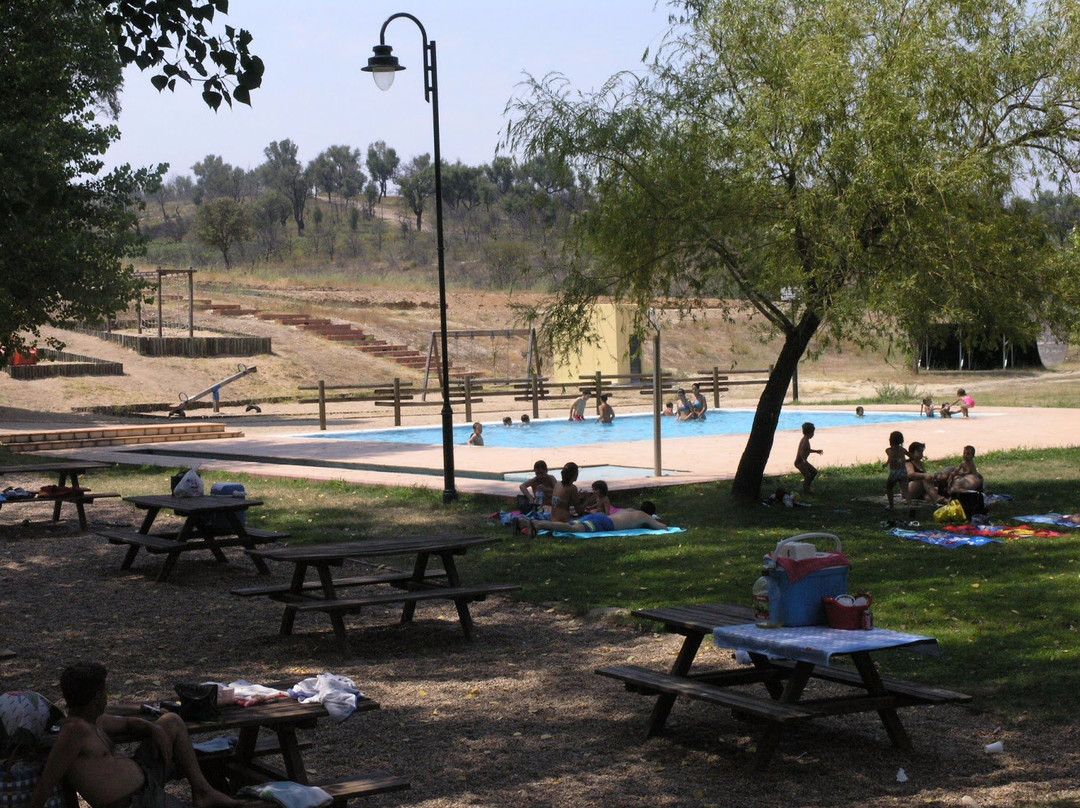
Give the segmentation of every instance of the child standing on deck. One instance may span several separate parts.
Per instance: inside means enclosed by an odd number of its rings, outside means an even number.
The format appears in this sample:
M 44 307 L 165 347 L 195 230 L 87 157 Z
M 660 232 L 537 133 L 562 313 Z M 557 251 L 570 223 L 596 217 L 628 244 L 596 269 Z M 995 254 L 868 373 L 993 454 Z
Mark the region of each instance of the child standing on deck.
M 889 446 L 886 450 L 887 460 L 885 464 L 889 471 L 887 486 L 888 509 L 893 511 L 894 503 L 894 490 L 898 484 L 902 495 L 909 509 L 909 517 L 914 515 L 907 483 L 908 477 L 906 462 L 908 458 L 908 453 L 903 444 L 905 439 L 900 431 L 893 431 L 889 438 Z
M 823 450 L 815 450 L 811 448 L 810 441 L 815 433 L 815 425 L 810 422 L 805 422 L 802 426 L 803 436 L 800 441 L 794 465 L 802 474 L 804 479 L 803 486 L 803 494 L 813 495 L 812 484 L 818 473 L 818 469 L 808 462 L 809 455 L 814 453 L 823 454 Z

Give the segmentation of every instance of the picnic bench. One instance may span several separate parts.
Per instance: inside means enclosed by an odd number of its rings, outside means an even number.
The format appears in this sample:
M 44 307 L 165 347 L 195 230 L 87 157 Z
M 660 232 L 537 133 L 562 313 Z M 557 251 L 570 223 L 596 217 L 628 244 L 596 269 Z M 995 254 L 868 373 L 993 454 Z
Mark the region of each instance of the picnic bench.
M 937 642 L 931 638 L 885 631 L 840 631 L 821 626 L 780 629 L 756 629 L 751 608 L 724 603 L 637 610 L 633 615 L 661 622 L 667 632 L 683 634 L 685 640 L 669 673 L 631 664 L 600 667 L 594 672 L 622 682 L 628 691 L 657 697 L 646 726 L 646 739 L 660 734 L 678 697 L 729 708 L 737 718 L 757 721 L 763 725 L 754 761 L 758 768 L 766 767 L 789 725 L 822 717 L 876 711 L 894 747 L 910 749 L 910 741 L 896 712 L 897 708 L 967 702 L 972 697 L 949 689 L 880 676 L 872 652 L 903 646 L 919 652 L 937 654 Z M 720 645 L 748 651 L 752 667 L 690 672 L 703 638 L 712 635 Z M 804 690 L 814 679 L 849 686 L 852 692 L 842 697 L 804 698 Z M 830 654 L 849 654 L 855 669 L 836 666 L 829 663 Z M 734 689 L 738 687 L 764 685 L 765 692 Z
M 56 473 L 58 477 L 57 489 L 62 489 L 62 493 L 37 493 L 32 497 L 17 499 L 0 499 L 0 509 L 32 503 L 48 502 L 53 505 L 52 522 L 59 522 L 62 504 L 68 503 L 75 506 L 80 528 L 84 531 L 88 529 L 85 507 L 98 499 L 120 497 L 119 493 L 94 492 L 79 485 L 79 477 L 92 469 L 107 468 L 109 464 L 77 461 L 64 461 L 51 463 L 0 466 L 0 476 L 26 476 L 44 473 Z
M 484 536 L 432 536 L 428 537 L 399 537 L 361 541 L 247 550 L 255 558 L 292 563 L 294 567 L 290 584 L 232 589 L 232 594 L 243 597 L 264 596 L 284 604 L 279 634 L 291 635 L 297 613 L 322 612 L 328 615 L 339 647 L 345 656 L 352 654 L 343 615 L 361 613 L 366 607 L 402 603 L 401 622 L 412 622 L 418 602 L 433 600 L 449 600 L 455 604 L 461 627 L 466 638 L 471 640 L 473 624 L 468 603 L 485 600 L 489 595 L 519 590 L 517 584 L 464 584 L 460 578 L 455 559 L 470 548 L 497 542 L 499 538 Z M 411 572 L 371 563 L 371 558 L 416 556 Z M 334 578 L 334 571 L 347 561 L 366 565 L 366 574 Z M 339 598 L 339 589 L 373 587 L 367 591 Z M 433 556 L 441 560 L 442 569 L 428 570 L 428 563 Z M 314 568 L 318 581 L 306 581 L 309 568 Z
M 240 515 L 249 508 L 262 505 L 262 501 L 228 496 L 178 497 L 171 495 L 128 496 L 123 499 L 147 511 L 139 530 L 102 528 L 93 531 L 113 544 L 129 546 L 120 567 L 124 570 L 130 569 L 141 548 L 149 554 L 166 554 L 166 559 L 156 579 L 160 582 L 167 580 L 182 553 L 209 549 L 219 563 L 227 562 L 223 549 L 237 546 L 252 549 L 261 544 L 276 542 L 289 537 L 286 533 L 247 527 Z M 185 520 L 178 530 L 151 531 L 159 513 L 168 509 Z M 261 574 L 269 574 L 269 569 L 261 558 L 253 557 L 254 564 Z
M 296 731 L 315 728 L 319 720 L 328 716 L 327 709 L 317 702 L 302 704 L 291 698 L 244 707 L 233 705 L 220 705 L 217 716 L 209 719 L 184 721 L 188 732 L 194 739 L 203 734 L 235 731 L 235 744 L 229 750 L 196 753 L 203 773 L 211 784 L 228 794 L 234 794 L 241 786 L 263 782 L 287 780 L 308 785 L 317 785 L 331 795 L 335 808 L 344 808 L 350 799 L 407 789 L 411 786 L 407 779 L 380 772 L 372 772 L 321 782 L 311 779 L 301 751 L 312 748 L 314 742 L 299 737 Z M 132 704 L 110 705 L 108 712 L 123 716 L 140 715 L 140 706 Z M 79 808 L 78 798 L 70 785 L 64 784 L 65 808 Z M 379 709 L 379 703 L 361 696 L 357 701 L 357 712 Z M 264 808 L 268 804 L 261 799 L 243 802 L 245 808 Z M 271 687 L 284 688 L 289 685 L 277 684 Z M 280 758 L 280 764 L 273 762 L 274 757 Z

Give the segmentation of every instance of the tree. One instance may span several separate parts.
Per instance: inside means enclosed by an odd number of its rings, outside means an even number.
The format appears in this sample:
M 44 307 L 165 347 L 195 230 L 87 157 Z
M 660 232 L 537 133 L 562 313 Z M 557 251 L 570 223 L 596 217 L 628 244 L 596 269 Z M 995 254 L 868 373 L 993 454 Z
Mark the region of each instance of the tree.
M 101 15 L 122 65 L 136 64 L 141 70 L 155 69 L 150 82 L 159 90 L 175 90 L 177 78 L 188 84 L 201 83 L 203 101 L 216 111 L 223 100 L 231 106 L 233 99 L 250 105 L 250 92 L 260 86 L 264 69 L 261 59 L 250 52 L 251 33 L 225 25 L 223 38 L 212 33 L 207 26 L 212 23 L 217 12 L 227 13 L 228 0 L 184 0 L 180 2 L 161 2 L 157 0 L 76 0 L 73 5 L 85 8 L 95 5 L 102 11 Z
M 529 81 L 527 95 L 514 102 L 507 144 L 529 156 L 558 155 L 589 179 L 595 199 L 575 222 L 572 265 L 556 306 L 538 315 L 558 334 L 581 337 L 584 311 L 600 294 L 635 303 L 642 332 L 647 310 L 657 296 L 701 294 L 724 277 L 785 339 L 762 395 L 732 489 L 737 500 L 756 501 L 783 401 L 798 360 L 815 339 L 866 336 L 868 330 L 912 336 L 929 317 L 991 329 L 1017 340 L 1037 334 L 1043 323 L 1065 324 L 1078 301 L 1078 262 L 1063 274 L 1032 219 L 1009 202 L 1017 179 L 1039 175 L 1057 183 L 1079 168 L 1080 127 L 1075 99 L 1080 88 L 1080 1 L 1003 0 L 687 0 L 673 3 L 676 23 L 644 76 L 617 75 L 596 93 L 575 98 L 561 76 Z M 797 290 L 797 312 L 777 302 L 784 287 Z
M 4 284 L 0 302 L 0 343 L 16 350 L 40 335 L 40 326 L 75 319 L 97 320 L 109 315 L 134 297 L 139 285 L 124 257 L 139 250 L 133 207 L 145 191 L 154 186 L 168 167 L 134 171 L 127 165 L 102 175 L 101 156 L 117 135 L 115 128 L 96 123 L 96 115 L 115 111 L 116 94 L 121 82 L 121 67 L 96 4 L 66 0 L 6 0 L 0 7 L 0 86 L 4 86 L 4 102 L 0 107 L 0 273 Z M 10 352 L 0 358 L 1 365 L 10 359 Z
M 216 155 L 207 155 L 204 159 L 192 166 L 192 171 L 196 178 L 195 193 L 196 204 L 201 204 L 203 200 L 209 200 L 225 197 L 240 203 L 243 199 L 246 176 L 244 169 L 232 166 Z
M 259 172 L 266 186 L 277 191 L 289 200 L 298 234 L 302 235 L 304 230 L 304 213 L 307 199 L 310 193 L 311 181 L 298 160 L 298 146 L 288 139 L 272 142 L 263 150 L 268 161 L 260 167 Z
M 222 197 L 205 202 L 199 209 L 196 218 L 195 236 L 206 245 L 215 248 L 221 252 L 227 268 L 231 268 L 230 251 L 234 246 L 252 238 L 253 232 L 251 215 L 244 205 L 230 198 Z
M 344 145 L 334 145 L 321 152 L 309 166 L 308 172 L 317 191 L 326 193 L 328 203 L 333 207 L 332 193 L 338 193 L 345 199 L 352 199 L 359 195 L 367 178 L 360 167 L 360 151 Z
M 434 166 L 431 161 L 430 155 L 426 153 L 416 157 L 396 173 L 395 180 L 402 198 L 415 217 L 417 231 L 422 230 L 422 219 L 426 202 L 434 193 Z
M 394 149 L 387 147 L 384 141 L 379 140 L 369 145 L 367 152 L 366 164 L 371 177 L 379 184 L 380 200 L 387 195 L 387 182 L 393 178 L 401 160 Z

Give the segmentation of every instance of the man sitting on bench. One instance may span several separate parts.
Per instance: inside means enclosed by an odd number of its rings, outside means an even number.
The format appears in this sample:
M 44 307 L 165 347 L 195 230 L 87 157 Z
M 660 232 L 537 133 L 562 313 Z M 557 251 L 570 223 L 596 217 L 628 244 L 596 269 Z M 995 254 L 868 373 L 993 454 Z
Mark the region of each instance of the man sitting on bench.
M 67 702 L 68 714 L 47 760 L 42 777 L 33 793 L 29 808 L 41 808 L 63 777 L 94 808 L 163 808 L 167 805 L 165 783 L 174 767 L 187 779 L 197 808 L 239 806 L 240 802 L 213 788 L 201 772 L 183 720 L 176 713 L 166 713 L 154 722 L 135 717 L 123 717 L 106 714 L 107 695 L 105 666 L 95 662 L 81 662 L 66 668 L 61 675 L 61 689 Z M 143 739 L 133 758 L 116 754 L 113 735 Z

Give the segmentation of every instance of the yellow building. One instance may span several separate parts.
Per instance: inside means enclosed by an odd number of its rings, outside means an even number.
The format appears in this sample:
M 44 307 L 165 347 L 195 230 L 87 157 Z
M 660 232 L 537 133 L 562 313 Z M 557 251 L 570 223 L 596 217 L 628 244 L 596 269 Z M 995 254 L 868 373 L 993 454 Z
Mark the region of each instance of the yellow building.
M 578 351 L 571 352 L 566 358 L 555 356 L 551 377 L 554 383 L 580 384 L 583 377 L 593 377 L 598 371 L 606 376 L 641 373 L 641 357 L 637 342 L 633 337 L 633 324 L 632 307 L 603 303 L 593 307 L 592 330 L 595 336 L 594 340 L 580 345 Z

